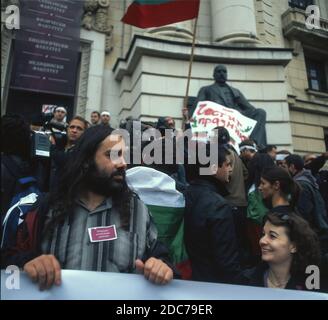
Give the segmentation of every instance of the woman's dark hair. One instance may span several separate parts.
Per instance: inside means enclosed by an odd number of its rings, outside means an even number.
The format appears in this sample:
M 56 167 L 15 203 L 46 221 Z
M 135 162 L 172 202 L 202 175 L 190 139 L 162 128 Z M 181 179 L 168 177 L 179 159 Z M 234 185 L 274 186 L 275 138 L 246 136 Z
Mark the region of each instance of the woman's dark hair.
M 272 184 L 278 181 L 280 185 L 280 190 L 284 198 L 290 203 L 290 206 L 293 210 L 297 202 L 300 192 L 300 188 L 298 184 L 297 184 L 286 170 L 277 166 L 273 166 L 275 167 L 268 168 L 263 171 L 261 177 L 265 180 L 269 181 Z
M 103 140 L 113 133 L 114 129 L 108 126 L 94 126 L 87 129 L 82 135 L 70 153 L 62 176 L 60 179 L 58 187 L 54 192 L 50 194 L 50 204 L 54 211 L 54 223 L 60 223 L 66 216 L 72 212 L 74 201 L 80 192 L 83 190 L 85 174 L 95 165 L 94 160 L 95 154 Z M 120 214 L 123 227 L 127 227 L 130 216 L 130 201 L 133 194 L 127 186 L 118 199 L 113 199 L 113 205 L 118 207 Z
M 31 150 L 31 131 L 28 123 L 21 115 L 15 114 L 4 115 L 1 119 L 1 133 L 2 139 L 1 148 L 1 152 L 7 155 L 15 155 L 27 160 L 30 158 Z
M 266 215 L 264 223 L 268 221 L 275 226 L 281 226 L 285 227 L 287 235 L 290 241 L 294 243 L 297 251 L 293 254 L 293 258 L 290 272 L 292 276 L 304 277 L 305 273 L 306 267 L 310 265 L 319 265 L 320 261 L 320 248 L 318 236 L 312 229 L 307 221 L 297 214 L 293 212 L 287 214 L 277 213 L 273 210 Z

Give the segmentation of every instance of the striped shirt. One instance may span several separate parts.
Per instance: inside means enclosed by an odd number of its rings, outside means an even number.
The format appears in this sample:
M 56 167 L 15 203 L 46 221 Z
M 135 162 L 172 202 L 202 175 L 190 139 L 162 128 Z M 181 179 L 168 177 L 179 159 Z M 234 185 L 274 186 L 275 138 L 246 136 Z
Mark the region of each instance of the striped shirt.
M 68 216 L 64 222 L 56 227 L 50 235 L 42 237 L 42 252 L 46 254 L 54 254 L 59 261 L 63 270 L 64 269 L 115 272 L 124 272 L 135 273 L 135 259 L 141 259 L 156 246 L 157 236 L 157 231 L 154 225 L 147 209 L 143 202 L 134 196 L 131 202 L 131 212 L 129 230 L 122 228 L 119 212 L 113 207 L 111 198 L 106 199 L 102 204 L 92 211 L 88 210 L 82 202 L 77 200 L 75 203 L 74 211 L 69 225 Z M 91 242 L 89 237 L 88 228 L 110 226 L 115 224 L 117 235 L 117 239 L 109 241 L 97 242 Z M 53 211 L 50 209 L 47 215 L 45 223 L 52 217 Z

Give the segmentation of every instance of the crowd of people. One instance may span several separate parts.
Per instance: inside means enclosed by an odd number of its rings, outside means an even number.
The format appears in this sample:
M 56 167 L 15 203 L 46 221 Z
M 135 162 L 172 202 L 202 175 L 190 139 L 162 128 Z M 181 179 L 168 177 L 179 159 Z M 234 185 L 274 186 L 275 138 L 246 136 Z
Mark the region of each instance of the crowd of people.
M 132 273 L 143 273 L 146 278 L 157 284 L 166 284 L 174 278 L 181 278 L 190 280 L 286 289 L 311 290 L 306 284 L 308 266 L 318 266 L 320 273 L 320 287 L 315 289 L 327 292 L 328 272 L 328 168 L 327 164 L 328 154 L 299 156 L 271 145 L 259 149 L 255 140 L 245 140 L 236 149 L 231 142 L 228 130 L 222 127 L 217 127 L 210 141 L 190 141 L 176 128 L 173 117 L 161 117 L 156 124 L 142 123 L 139 128 L 156 128 L 160 135 L 140 144 L 145 151 L 151 142 L 159 146 L 162 161 L 151 163 L 152 154 L 142 156 L 141 163 L 126 162 L 126 152 L 135 153 L 136 147 L 122 135 L 110 125 L 110 113 L 94 111 L 90 114 L 91 123 L 76 115 L 66 124 L 67 111 L 64 107 L 55 108 L 52 119 L 42 124 L 29 123 L 20 115 L 6 115 L 2 117 L 1 183 L 1 218 L 2 224 L 11 206 L 18 179 L 27 176 L 35 177 L 41 194 L 21 220 L 14 235 L 15 241 L 11 246 L 1 246 L 1 266 L 16 265 L 24 269 L 28 276 L 44 289 L 61 283 L 61 269 L 68 269 Z M 168 247 L 158 239 L 158 228 L 149 209 L 132 188 L 128 187 L 125 170 L 137 166 L 147 166 L 159 171 L 173 179 L 176 191 L 182 194 L 185 201 L 183 225 L 183 245 L 186 249 L 190 271 L 188 275 L 173 262 Z M 30 157 L 34 131 L 48 132 L 50 151 L 49 157 Z M 168 155 L 164 145 L 169 142 L 175 146 L 182 142 L 183 148 L 183 162 L 173 150 L 171 155 L 174 162 L 166 163 Z M 198 156 L 202 149 L 208 157 L 214 148 L 216 152 L 215 162 L 203 163 Z M 134 136 L 141 134 L 131 131 L 132 125 L 136 120 L 129 118 L 119 124 L 122 129 L 126 129 Z M 184 130 L 188 130 L 190 126 L 187 110 L 183 110 Z M 192 154 L 196 155 L 194 164 L 188 162 Z M 207 169 L 207 174 L 201 174 L 201 169 Z

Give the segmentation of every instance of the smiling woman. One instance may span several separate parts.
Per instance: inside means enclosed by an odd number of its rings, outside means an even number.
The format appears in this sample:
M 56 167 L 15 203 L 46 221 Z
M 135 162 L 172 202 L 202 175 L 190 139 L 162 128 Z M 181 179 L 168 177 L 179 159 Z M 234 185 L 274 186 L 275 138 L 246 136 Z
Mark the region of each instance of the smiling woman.
M 320 261 L 320 251 L 318 239 L 315 233 L 306 221 L 298 215 L 292 212 L 287 214 L 272 211 L 267 216 L 263 229 L 263 233 L 259 243 L 260 243 L 262 255 L 262 263 L 255 268 L 244 271 L 238 278 L 238 283 L 246 285 L 284 289 L 307 290 L 306 283 L 306 268 L 311 265 L 318 266 Z

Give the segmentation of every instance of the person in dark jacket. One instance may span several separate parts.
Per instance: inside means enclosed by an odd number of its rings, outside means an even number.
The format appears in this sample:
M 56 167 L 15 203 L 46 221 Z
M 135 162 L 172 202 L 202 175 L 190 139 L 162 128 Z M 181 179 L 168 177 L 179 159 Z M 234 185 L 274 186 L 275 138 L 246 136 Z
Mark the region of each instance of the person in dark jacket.
M 247 199 L 245 189 L 245 180 L 247 179 L 248 171 L 234 148 L 230 139 L 229 131 L 224 127 L 216 127 L 213 132 L 214 134 L 212 141 L 217 142 L 218 144 L 226 146 L 229 151 L 229 158 L 232 168 L 232 172 L 229 181 L 226 185 L 226 187 L 228 194 L 224 197 L 232 207 L 233 214 L 235 223 L 236 233 L 238 240 L 238 246 L 240 250 L 240 257 L 243 265 L 247 265 L 249 260 L 250 252 L 246 229 L 247 217 Z
M 304 163 L 304 168 L 311 171 L 312 175 L 315 177 L 319 187 L 319 190 L 325 202 L 327 216 L 328 218 L 328 152 L 326 152 L 321 155 L 317 156 L 313 154 L 308 154 L 303 157 Z
M 328 152 L 326 152 L 319 156 L 317 156 L 313 154 L 308 154 L 303 157 L 304 163 L 304 168 L 311 171 L 312 175 L 315 177 L 328 159 Z
M 315 178 L 309 170 L 304 169 L 304 163 L 302 158 L 298 155 L 289 155 L 286 159 L 288 169 L 295 181 L 299 183 L 302 189 L 296 207 L 299 214 L 308 221 L 311 227 L 315 230 L 319 237 L 321 246 L 322 253 L 328 253 L 328 219 L 326 212 L 325 204 L 319 191 L 319 188 Z
M 244 271 L 237 277 L 237 282 L 242 285 L 284 289 L 303 290 L 313 290 L 307 286 L 306 279 L 309 275 L 306 272 L 306 268 L 311 265 L 320 266 L 320 251 L 319 242 L 317 236 L 306 221 L 298 215 L 292 212 L 287 214 L 283 213 L 277 213 L 273 210 L 267 215 L 263 230 L 263 234 L 259 243 L 261 247 L 262 257 L 262 263 L 256 267 Z M 319 274 L 319 289 L 325 290 L 325 281 Z
M 319 191 L 319 188 L 315 178 L 309 170 L 304 169 L 304 163 L 302 158 L 298 155 L 291 155 L 286 158 L 286 162 L 290 173 L 293 177 L 295 181 L 301 185 L 302 189 L 297 205 L 297 211 L 301 214 L 303 218 L 307 220 L 313 228 L 315 230 L 320 233 L 324 232 L 327 233 L 328 231 L 328 219 L 325 213 L 326 211 L 325 204 Z
M 29 125 L 22 116 L 13 114 L 11 115 L 4 115 L 1 120 L 1 134 L 2 138 L 1 149 L 1 220 L 2 220 L 10 205 L 11 200 L 14 195 L 17 180 L 22 177 L 31 175 L 32 170 L 30 161 L 31 143 Z
M 198 281 L 232 283 L 234 278 L 240 271 L 240 264 L 237 241 L 232 211 L 230 206 L 224 198 L 226 192 L 224 186 L 229 180 L 229 176 L 232 170 L 230 162 L 228 157 L 229 153 L 226 148 L 218 147 L 218 156 L 215 164 L 210 167 L 211 175 L 202 175 L 197 171 L 203 167 L 199 164 L 193 165 L 194 175 L 190 185 L 187 189 L 185 196 L 186 201 L 185 216 L 185 243 L 188 255 L 190 257 L 192 268 L 192 279 Z M 207 144 L 207 152 L 209 149 L 209 144 Z
M 52 135 L 51 140 L 50 155 L 51 161 L 50 184 L 50 191 L 51 191 L 58 187 L 59 179 L 63 172 L 66 164 L 68 160 L 68 157 L 73 147 L 77 141 L 81 136 L 88 126 L 87 121 L 83 118 L 79 116 L 75 116 L 69 123 L 66 135 L 60 135 L 61 137 L 60 141 L 56 140 Z

